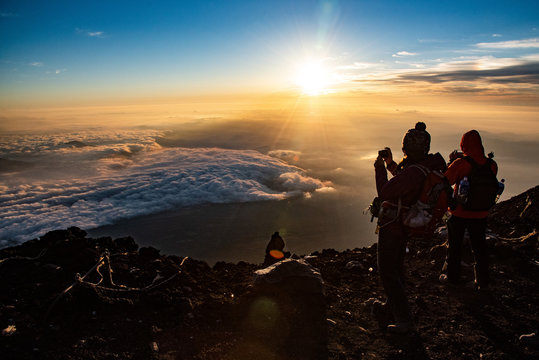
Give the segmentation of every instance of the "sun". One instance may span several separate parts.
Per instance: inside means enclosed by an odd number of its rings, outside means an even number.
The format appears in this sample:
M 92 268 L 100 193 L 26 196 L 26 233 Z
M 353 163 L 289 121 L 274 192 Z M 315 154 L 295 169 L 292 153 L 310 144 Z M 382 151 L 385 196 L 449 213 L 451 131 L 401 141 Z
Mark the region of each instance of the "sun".
M 302 64 L 298 67 L 295 82 L 301 89 L 302 93 L 312 96 L 320 95 L 325 93 L 328 91 L 329 79 L 329 72 L 323 65 L 321 61 L 310 61 Z

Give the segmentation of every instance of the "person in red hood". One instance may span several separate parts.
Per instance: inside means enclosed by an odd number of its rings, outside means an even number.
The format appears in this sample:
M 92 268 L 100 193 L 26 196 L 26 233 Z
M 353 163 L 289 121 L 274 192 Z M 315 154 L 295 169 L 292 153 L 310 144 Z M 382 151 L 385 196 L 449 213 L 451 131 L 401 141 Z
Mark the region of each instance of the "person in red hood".
M 405 157 L 399 164 L 393 161 L 390 149 L 386 148 L 388 156 L 379 155 L 374 164 L 376 184 L 379 199 L 382 203 L 382 210 L 379 215 L 378 226 L 379 226 L 377 254 L 378 258 L 378 272 L 387 297 L 387 303 L 395 321 L 394 324 L 387 325 L 387 331 L 395 333 L 407 333 L 413 330 L 413 326 L 404 285 L 404 257 L 409 236 L 408 230 L 403 223 L 403 209 L 415 203 L 419 197 L 423 187 L 423 182 L 425 175 L 419 167 L 413 165 L 421 165 L 433 170 L 446 171 L 445 159 L 439 154 L 429 154 L 430 146 L 430 135 L 426 130 L 426 125 L 419 121 L 413 129 L 408 130 L 403 139 L 403 145 L 402 149 Z M 387 169 L 394 176 L 388 181 Z
M 462 246 L 465 231 L 468 230 L 475 259 L 475 285 L 477 289 L 487 290 L 489 283 L 488 262 L 485 235 L 488 210 L 482 211 L 473 211 L 465 209 L 462 204 L 458 203 L 455 209 L 450 209 L 451 216 L 447 223 L 448 237 L 449 247 L 446 262 L 442 271 L 447 271 L 447 280 L 451 283 L 458 283 L 460 279 L 460 273 Z M 474 129 L 465 133 L 462 137 L 460 145 L 464 156 L 469 157 L 479 165 L 484 165 L 487 161 L 491 162 L 491 170 L 495 176 L 498 170 L 497 165 L 493 160 L 486 157 L 479 132 Z M 445 175 L 451 185 L 458 184 L 465 176 L 469 176 L 472 170 L 472 165 L 466 158 L 461 157 L 454 160 L 450 165 L 445 173 Z M 459 188 L 455 186 L 455 195 Z M 453 161 L 454 154 L 449 158 Z M 446 278 L 442 276 L 440 278 L 442 281 Z

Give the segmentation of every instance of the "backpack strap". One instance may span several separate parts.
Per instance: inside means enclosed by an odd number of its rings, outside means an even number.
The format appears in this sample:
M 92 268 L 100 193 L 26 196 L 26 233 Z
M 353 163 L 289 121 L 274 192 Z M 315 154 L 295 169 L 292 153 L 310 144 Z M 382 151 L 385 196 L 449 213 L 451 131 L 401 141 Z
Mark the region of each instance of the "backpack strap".
M 404 209 L 410 209 L 406 206 L 402 205 L 402 200 L 400 196 L 398 199 L 398 203 L 396 204 L 392 203 L 388 201 L 384 201 L 381 206 L 381 212 L 386 208 L 391 208 L 396 209 L 395 215 L 393 219 L 386 223 L 382 225 L 378 224 L 380 229 L 385 227 L 399 220 L 400 220 L 401 214 L 401 210 Z M 379 220 L 380 218 L 382 216 L 379 216 Z
M 480 165 L 474 160 L 469 156 L 467 155 L 462 158 L 467 161 L 471 166 L 473 168 L 477 167 Z
M 425 177 L 427 177 L 427 175 L 432 171 L 429 168 L 423 165 L 418 164 L 414 164 L 409 166 L 409 168 L 410 168 L 414 167 L 418 169 L 422 172 Z
M 493 171 L 492 170 L 492 164 L 493 160 L 490 158 L 485 158 L 488 160 L 482 165 L 478 164 L 474 159 L 467 155 L 467 156 L 462 157 L 473 167 L 485 167 L 488 165 L 489 170 Z

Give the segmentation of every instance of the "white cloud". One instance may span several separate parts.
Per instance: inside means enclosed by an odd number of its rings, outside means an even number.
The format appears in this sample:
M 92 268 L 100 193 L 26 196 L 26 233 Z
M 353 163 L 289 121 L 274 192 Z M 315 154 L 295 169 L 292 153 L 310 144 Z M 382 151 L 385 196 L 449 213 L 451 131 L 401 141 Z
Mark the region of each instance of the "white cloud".
M 0 240 L 14 240 L 21 241 L 42 235 L 49 230 L 71 226 L 90 228 L 111 223 L 119 219 L 163 211 L 171 208 L 206 203 L 222 203 L 285 199 L 295 196 L 306 196 L 315 191 L 330 192 L 330 184 L 308 176 L 303 170 L 272 157 L 252 150 L 227 150 L 212 148 L 162 148 L 153 141 L 148 133 L 141 132 L 118 135 L 118 139 L 103 137 L 99 142 L 97 133 L 73 136 L 36 137 L 32 146 L 32 138 L 11 138 L 3 143 L 0 136 L 0 157 L 10 153 L 12 157 L 34 159 L 37 168 L 30 170 L 41 175 L 50 167 L 58 167 L 57 172 L 45 179 L 19 175 L 25 182 L 5 176 L 0 177 Z M 12 144 L 12 151 L 4 147 L 5 143 Z M 85 173 L 74 176 L 81 168 Z M 132 143 L 138 135 L 141 141 Z
M 33 157 L 39 155 L 44 155 L 47 157 L 57 156 L 68 151 L 71 157 L 80 154 L 90 159 L 98 159 L 109 156 L 120 155 L 126 155 L 126 152 L 133 152 L 137 147 L 146 151 L 154 151 L 161 147 L 155 142 L 155 138 L 162 135 L 162 132 L 151 130 L 124 130 L 122 131 L 111 131 L 107 132 L 99 131 L 83 131 L 58 135 L 52 134 L 20 135 L 10 135 L 0 136 L 0 157 L 8 157 L 27 155 Z
M 94 32 L 88 32 L 87 35 L 91 37 L 102 37 L 104 36 L 104 32 L 102 31 L 98 31 Z
M 492 33 L 492 37 L 502 37 L 502 35 L 500 34 L 495 34 L 497 33 L 493 34 Z
M 425 68 L 426 65 L 421 63 L 411 63 L 406 61 L 402 61 L 396 60 L 395 63 L 397 64 L 401 64 L 410 66 L 414 68 L 419 69 Z
M 36 62 L 38 61 L 30 63 L 31 66 L 38 67 L 42 67 L 44 64 L 41 62 Z
M 539 48 L 539 38 L 532 38 L 530 39 L 516 40 L 496 42 L 491 42 L 479 43 L 475 45 L 480 48 L 504 49 L 527 48 Z
M 103 38 L 106 36 L 104 31 L 93 31 L 77 28 L 76 27 L 76 32 L 83 35 L 90 37 Z
M 509 57 L 499 58 L 492 56 L 460 56 L 456 58 L 446 59 L 438 59 L 423 63 L 410 63 L 395 61 L 398 63 L 407 64 L 416 68 L 417 69 L 407 69 L 391 70 L 386 72 L 387 78 L 390 79 L 404 75 L 412 75 L 416 73 L 421 74 L 425 74 L 425 71 L 432 71 L 431 76 L 441 72 L 468 70 L 489 70 L 502 68 L 510 66 L 522 65 L 537 58 L 538 55 L 529 55 L 521 58 L 511 58 Z
M 417 53 L 413 53 L 405 51 L 401 51 L 397 52 L 398 53 L 392 55 L 392 57 L 398 57 L 409 56 L 413 56 L 417 55 Z
M 357 70 L 373 68 L 379 67 L 380 65 L 381 64 L 377 63 L 357 62 L 352 63 L 354 64 L 348 65 L 341 65 L 336 67 L 336 69 L 349 70 Z
M 482 70 L 495 69 L 510 66 L 519 65 L 523 63 L 522 59 L 514 58 L 498 58 L 491 56 L 470 56 L 468 57 L 460 57 L 457 59 L 445 62 L 440 63 L 433 69 L 446 71 L 451 70 Z
M 288 192 L 290 192 L 302 194 L 304 192 L 312 192 L 318 189 L 325 187 L 323 182 L 317 179 L 311 178 L 302 174 L 298 172 L 294 171 L 295 172 L 288 172 L 280 174 L 276 181 L 278 184 Z
M 315 192 L 318 193 L 333 193 L 337 191 L 334 187 L 328 186 L 324 186 L 324 187 L 316 189 Z
M 525 61 L 539 62 L 539 54 L 532 54 L 524 56 L 521 58 Z

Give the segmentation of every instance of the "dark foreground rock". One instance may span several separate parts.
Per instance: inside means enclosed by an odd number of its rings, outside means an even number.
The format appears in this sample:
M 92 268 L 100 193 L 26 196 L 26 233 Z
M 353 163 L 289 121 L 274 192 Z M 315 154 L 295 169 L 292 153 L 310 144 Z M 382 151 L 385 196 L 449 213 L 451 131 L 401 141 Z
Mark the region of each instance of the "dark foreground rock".
M 410 335 L 389 335 L 381 326 L 384 320 L 376 313 L 376 303 L 384 298 L 376 267 L 376 246 L 339 252 L 329 249 L 303 257 L 301 266 L 296 263 L 269 276 L 271 281 L 255 280 L 254 272 L 264 267 L 242 262 L 235 264 L 220 262 L 211 268 L 205 262 L 174 256 L 161 255 L 157 249 L 141 248 L 130 238 L 88 238 L 83 230 L 76 228 L 50 232 L 38 240 L 29 241 L 19 246 L 0 250 L 0 346 L 3 358 L 12 359 L 428 359 L 539 359 L 538 325 L 539 321 L 539 261 L 537 226 L 538 187 L 495 207 L 489 220 L 494 233 L 489 235 L 493 283 L 490 293 L 480 293 L 465 284 L 451 287 L 438 283 L 439 271 L 444 260 L 444 237 L 411 242 L 406 262 L 409 297 L 417 331 Z M 473 268 L 465 265 L 464 272 L 468 281 L 473 278 Z M 316 275 L 318 271 L 324 283 L 321 290 Z

